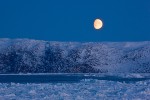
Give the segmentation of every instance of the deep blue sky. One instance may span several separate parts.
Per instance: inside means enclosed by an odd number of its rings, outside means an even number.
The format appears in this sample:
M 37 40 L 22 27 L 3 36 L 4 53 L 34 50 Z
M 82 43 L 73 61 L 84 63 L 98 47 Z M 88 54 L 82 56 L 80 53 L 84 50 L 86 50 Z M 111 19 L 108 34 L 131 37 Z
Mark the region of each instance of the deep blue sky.
M 27 38 L 44 40 L 55 41 L 146 41 L 150 40 L 150 0 L 0 0 L 0 38 Z M 103 20 L 104 26 L 101 30 L 95 30 L 93 27 L 93 22 L 95 18 L 100 18 Z

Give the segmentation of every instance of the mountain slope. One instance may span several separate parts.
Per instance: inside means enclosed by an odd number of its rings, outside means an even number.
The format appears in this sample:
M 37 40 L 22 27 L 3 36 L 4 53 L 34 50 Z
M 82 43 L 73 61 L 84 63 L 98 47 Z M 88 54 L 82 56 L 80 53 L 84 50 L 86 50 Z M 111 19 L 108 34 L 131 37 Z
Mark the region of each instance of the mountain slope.
M 24 39 L 0 39 L 0 73 L 56 73 L 60 72 L 71 73 L 81 73 L 114 72 L 128 72 L 149 73 L 150 71 L 150 42 L 119 42 L 91 42 L 87 43 L 69 42 L 52 42 L 36 40 Z

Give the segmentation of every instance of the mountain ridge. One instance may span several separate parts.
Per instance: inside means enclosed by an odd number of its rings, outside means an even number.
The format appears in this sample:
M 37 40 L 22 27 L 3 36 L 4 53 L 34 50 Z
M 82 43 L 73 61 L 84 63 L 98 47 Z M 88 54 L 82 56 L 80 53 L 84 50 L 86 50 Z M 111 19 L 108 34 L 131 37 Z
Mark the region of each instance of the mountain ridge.
M 47 41 L 40 40 L 26 39 L 14 39 L 2 38 L 4 39 L 0 39 L 0 73 L 96 73 L 117 72 L 142 73 L 149 73 L 150 71 L 150 41 L 136 42 L 86 42 L 82 43 L 78 42 L 69 42 Z

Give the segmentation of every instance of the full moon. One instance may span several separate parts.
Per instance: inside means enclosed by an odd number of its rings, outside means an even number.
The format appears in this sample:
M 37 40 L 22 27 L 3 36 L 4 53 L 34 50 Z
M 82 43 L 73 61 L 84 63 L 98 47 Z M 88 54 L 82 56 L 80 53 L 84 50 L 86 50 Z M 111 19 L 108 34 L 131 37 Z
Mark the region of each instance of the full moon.
M 103 22 L 99 19 L 95 19 L 94 24 L 94 28 L 96 29 L 98 29 L 102 28 L 103 24 Z

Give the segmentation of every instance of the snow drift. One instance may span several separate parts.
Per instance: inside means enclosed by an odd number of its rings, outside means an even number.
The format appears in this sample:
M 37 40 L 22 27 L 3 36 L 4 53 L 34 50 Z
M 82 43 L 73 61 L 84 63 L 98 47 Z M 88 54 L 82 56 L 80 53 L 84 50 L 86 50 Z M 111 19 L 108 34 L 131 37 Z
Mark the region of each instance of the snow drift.
M 147 41 L 143 42 L 91 42 L 87 43 L 71 42 L 52 42 L 36 40 L 24 39 L 0 39 L 0 73 L 97 73 L 116 72 L 145 73 L 149 73 L 150 71 L 150 42 Z

